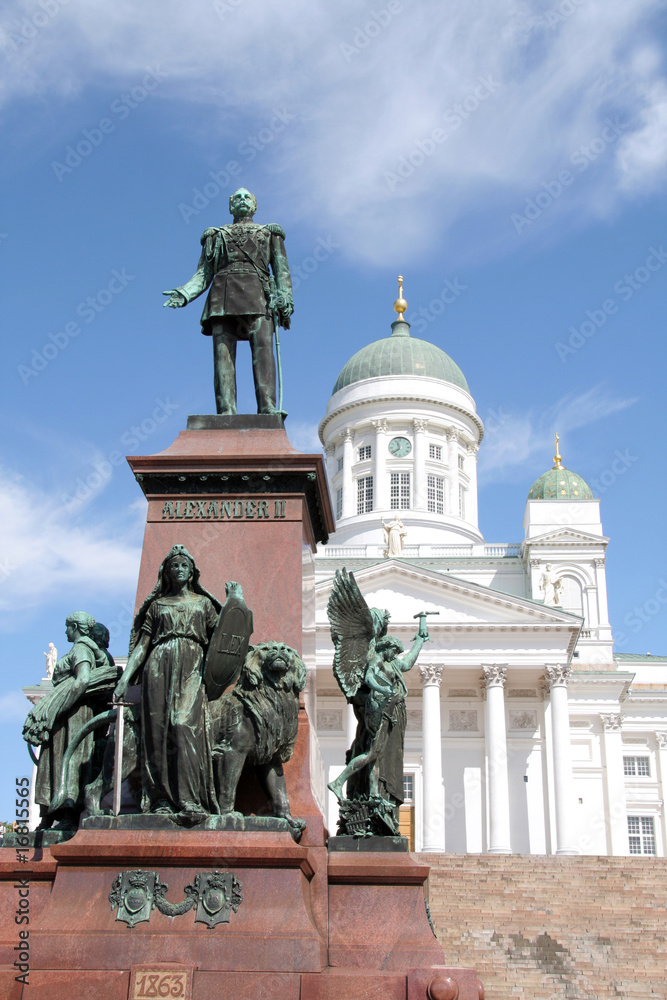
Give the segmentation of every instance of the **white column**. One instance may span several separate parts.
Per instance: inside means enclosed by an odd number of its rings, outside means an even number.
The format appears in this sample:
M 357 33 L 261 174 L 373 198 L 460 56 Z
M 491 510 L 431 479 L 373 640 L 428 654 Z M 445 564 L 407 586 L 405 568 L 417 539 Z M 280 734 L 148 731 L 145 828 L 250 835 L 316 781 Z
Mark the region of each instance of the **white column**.
M 504 664 L 483 665 L 483 678 L 486 690 L 485 731 L 485 746 L 487 762 L 488 808 L 489 816 L 489 834 L 488 853 L 511 854 L 509 793 L 504 692 L 507 668 Z
M 331 488 L 333 491 L 333 481 L 337 471 L 337 464 L 335 456 L 336 447 L 334 443 L 328 443 L 325 448 L 327 460 L 326 459 L 327 476 Z
M 661 821 L 662 829 L 662 850 L 663 856 L 667 856 L 667 732 L 656 733 L 657 746 L 658 776 L 660 791 L 660 798 L 663 804 Z
M 370 421 L 375 431 L 375 438 L 373 450 L 374 488 L 375 508 L 383 513 L 389 510 L 389 484 L 386 466 L 387 454 L 387 444 L 386 440 L 387 430 L 387 420 L 383 418 Z
M 478 446 L 474 444 L 467 444 L 466 472 L 469 478 L 468 491 L 468 509 L 466 513 L 466 520 L 470 521 L 477 529 L 478 525 L 478 506 L 477 483 L 477 460 Z
M 444 791 L 442 773 L 442 753 L 440 691 L 443 670 L 442 666 L 429 665 L 418 668 L 423 688 L 423 715 L 422 730 L 423 754 L 423 852 L 445 852 L 445 828 Z
M 413 420 L 414 438 L 414 454 L 413 477 L 414 489 L 412 507 L 417 510 L 427 510 L 427 504 L 426 444 L 426 430 L 429 420 L 416 418 Z
M 570 732 L 567 690 L 567 683 L 571 670 L 570 666 L 546 666 L 545 675 L 550 685 L 551 715 L 553 748 L 554 788 L 556 831 L 556 855 L 574 855 L 579 853 L 576 843 L 574 792 L 570 746 Z
M 351 517 L 356 514 L 356 498 L 354 490 L 354 482 L 352 472 L 354 431 L 348 427 L 343 435 L 343 518 Z
M 595 578 L 597 590 L 598 624 L 602 626 L 609 626 L 607 594 L 605 560 L 605 558 L 599 558 L 595 560 Z
M 550 696 L 550 686 L 548 681 L 543 675 L 538 682 L 538 690 L 542 701 L 543 719 L 543 743 L 545 762 L 543 795 L 546 809 L 545 813 L 546 835 L 546 854 L 554 854 L 556 842 L 555 815 L 553 748 L 552 711 Z
M 601 714 L 600 718 L 603 726 L 602 741 L 602 757 L 604 769 L 604 784 L 607 818 L 607 848 L 610 855 L 617 856 L 627 855 L 629 851 L 627 820 L 627 810 L 623 761 L 622 732 L 622 716 L 618 714 Z
M 449 492 L 446 509 L 446 513 L 451 516 L 458 516 L 458 488 L 459 482 L 458 461 L 457 432 L 453 427 L 446 430 L 446 437 L 448 445 L 448 460 L 449 472 L 448 476 Z

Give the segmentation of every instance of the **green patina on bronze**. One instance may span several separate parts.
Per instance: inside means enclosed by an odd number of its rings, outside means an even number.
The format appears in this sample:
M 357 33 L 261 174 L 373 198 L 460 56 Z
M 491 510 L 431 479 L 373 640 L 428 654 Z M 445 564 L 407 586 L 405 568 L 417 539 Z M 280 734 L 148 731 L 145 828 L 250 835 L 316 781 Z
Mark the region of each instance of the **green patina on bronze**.
M 40 844 L 65 839 L 78 828 L 84 806 L 89 815 L 83 822 L 95 829 L 126 825 L 128 829 L 171 829 L 174 825 L 215 829 L 267 829 L 285 831 L 298 841 L 306 822 L 291 816 L 283 767 L 292 755 L 298 731 L 299 697 L 306 684 L 306 668 L 297 651 L 275 640 L 248 645 L 254 626 L 239 583 L 229 581 L 225 606 L 201 586 L 196 562 L 183 545 L 175 545 L 160 565 L 157 583 L 134 619 L 127 665 L 122 675 L 107 651 L 109 632 L 83 611 L 67 618 L 67 636 L 74 646 L 55 666 L 52 690 L 30 711 L 24 727 L 24 739 L 40 748 L 35 797 L 41 808 Z M 135 811 L 118 817 L 101 806 L 106 793 L 127 780 Z M 246 763 L 254 771 L 259 783 L 237 794 Z M 140 704 L 127 699 L 130 685 L 140 683 Z M 116 746 L 121 722 L 123 739 Z
M 252 220 L 258 207 L 255 197 L 243 187 L 230 197 L 229 208 L 234 220 L 232 224 L 206 229 L 201 238 L 202 249 L 196 272 L 187 283 L 162 293 L 169 296 L 164 305 L 173 308 L 183 307 L 210 288 L 201 318 L 202 334 L 213 336 L 214 382 L 217 414 L 233 414 L 237 413 L 236 368 L 236 349 L 239 340 L 250 342 L 258 413 L 273 414 L 282 412 L 282 385 L 278 333 L 279 326 L 289 329 L 291 316 L 294 310 L 290 272 L 284 246 L 285 233 L 278 224 L 259 225 Z M 276 406 L 276 365 L 273 349 L 274 333 L 278 360 L 279 401 Z
M 334 644 L 334 674 L 348 702 L 353 706 L 358 725 L 354 741 L 346 755 L 346 768 L 329 786 L 340 802 L 338 835 L 359 837 L 378 836 L 396 836 L 399 832 L 398 812 L 403 799 L 403 765 L 407 688 L 402 675 L 413 667 L 425 641 L 429 639 L 425 624 L 425 612 L 420 617 L 420 625 L 410 650 L 403 657 L 404 647 L 400 640 L 387 634 L 390 613 L 367 605 L 352 574 L 344 569 L 336 572 L 327 610 Z M 347 781 L 345 798 L 342 790 Z
M 210 928 L 230 921 L 231 912 L 237 913 L 243 899 L 241 883 L 232 872 L 198 872 L 193 881 L 184 886 L 185 898 L 177 903 L 166 900 L 169 885 L 161 881 L 158 873 L 136 869 L 119 873 L 112 883 L 112 889 L 108 897 L 112 910 L 117 910 L 116 921 L 125 922 L 130 929 L 142 922 L 149 921 L 153 909 L 157 908 L 159 912 L 168 917 L 179 917 L 195 907 L 195 922 L 204 922 Z
M 221 604 L 199 584 L 199 573 L 191 556 L 183 546 L 176 545 L 161 564 L 156 586 L 137 612 L 131 638 L 132 648 L 125 670 L 116 688 L 115 699 L 122 702 L 132 679 L 140 673 L 142 691 L 141 722 L 143 807 L 145 811 L 180 814 L 186 822 L 216 811 L 213 789 L 212 759 L 206 724 L 207 714 L 202 677 L 205 650 L 217 624 Z
M 192 826 L 206 822 L 211 816 L 228 816 L 243 830 L 245 817 L 236 810 L 237 790 L 245 762 L 253 766 L 268 801 L 268 814 L 282 821 L 294 838 L 298 840 L 306 823 L 291 816 L 282 765 L 292 756 L 298 728 L 299 696 L 306 683 L 306 668 L 296 651 L 280 642 L 262 642 L 251 648 L 248 644 L 252 631 L 252 614 L 245 604 L 240 584 L 229 581 L 225 606 L 201 586 L 195 560 L 182 545 L 175 545 L 159 568 L 158 583 L 137 612 L 131 638 L 131 651 L 125 671 L 115 690 L 115 701 L 123 701 L 134 678 L 141 679 L 141 710 L 126 707 L 122 777 L 139 778 L 141 811 L 178 824 Z M 101 815 L 100 801 L 109 786 L 111 754 L 108 747 L 103 778 L 91 787 L 87 805 L 92 816 Z
M 66 634 L 73 647 L 56 664 L 52 679 L 53 689 L 30 710 L 23 728 L 23 737 L 29 744 L 41 747 L 35 784 L 35 800 L 40 807 L 40 830 L 54 829 L 64 831 L 76 829 L 83 808 L 86 785 L 95 779 L 101 768 L 104 732 L 97 728 L 85 728 L 90 721 L 107 708 L 120 672 L 105 648 L 100 648 L 94 637 L 108 642 L 108 630 L 97 624 L 92 616 L 84 612 L 75 612 L 66 619 Z M 75 740 L 76 744 L 62 784 L 62 764 L 68 748 Z M 54 810 L 51 805 L 58 792 L 60 801 Z M 77 737 L 85 729 L 84 738 Z

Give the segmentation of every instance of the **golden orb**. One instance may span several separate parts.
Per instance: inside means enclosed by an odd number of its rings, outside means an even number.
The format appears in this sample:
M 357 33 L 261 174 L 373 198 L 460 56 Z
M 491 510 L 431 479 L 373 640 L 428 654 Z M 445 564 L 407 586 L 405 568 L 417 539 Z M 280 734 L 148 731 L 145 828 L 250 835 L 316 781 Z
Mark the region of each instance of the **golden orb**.
M 394 310 L 398 315 L 401 320 L 403 315 L 407 311 L 408 305 L 407 301 L 403 297 L 403 276 L 398 275 L 398 297 L 395 301 L 393 306 Z

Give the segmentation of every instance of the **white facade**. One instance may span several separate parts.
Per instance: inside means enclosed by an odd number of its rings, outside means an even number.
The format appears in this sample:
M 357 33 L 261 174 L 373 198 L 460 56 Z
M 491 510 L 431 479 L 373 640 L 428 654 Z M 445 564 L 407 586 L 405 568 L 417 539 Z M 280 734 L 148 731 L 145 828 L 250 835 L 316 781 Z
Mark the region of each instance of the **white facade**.
M 416 630 L 415 613 L 424 610 L 439 612 L 427 620 L 433 643 L 425 646 L 416 668 L 406 675 L 408 686 L 405 772 L 414 849 L 456 852 L 590 854 L 667 853 L 664 800 L 667 776 L 667 658 L 614 655 L 607 605 L 605 566 L 607 539 L 603 533 L 598 499 L 530 499 L 526 504 L 523 541 L 487 544 L 478 529 L 476 462 L 484 430 L 471 395 L 460 386 L 422 374 L 393 372 L 352 382 L 333 393 L 320 426 L 337 529 L 315 558 L 316 618 L 314 652 L 308 659 L 322 765 L 320 787 L 341 772 L 352 731 L 347 706 L 331 672 L 333 653 L 326 608 L 336 568 L 352 570 L 368 603 L 391 611 L 390 631 L 408 646 Z M 407 530 L 401 554 L 389 557 L 382 522 L 398 516 Z M 337 810 L 335 797 L 327 792 L 327 821 L 335 833 Z M 557 579 L 558 607 L 546 583 Z

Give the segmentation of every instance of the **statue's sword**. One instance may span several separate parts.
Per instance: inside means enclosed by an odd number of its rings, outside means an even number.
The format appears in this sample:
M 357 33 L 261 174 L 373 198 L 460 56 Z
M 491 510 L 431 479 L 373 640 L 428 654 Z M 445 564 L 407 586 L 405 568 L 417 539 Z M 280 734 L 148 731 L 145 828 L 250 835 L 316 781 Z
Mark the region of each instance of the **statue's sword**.
M 274 322 L 276 349 L 277 376 L 278 384 L 278 409 L 282 414 L 283 410 L 283 384 L 280 345 L 279 330 L 279 318 L 277 308 L 274 311 Z
M 116 727 L 115 732 L 114 765 L 113 800 L 113 811 L 114 815 L 119 816 L 121 807 L 122 786 L 123 743 L 124 731 L 124 707 L 130 703 L 122 701 L 114 701 L 112 704 L 117 708 Z

